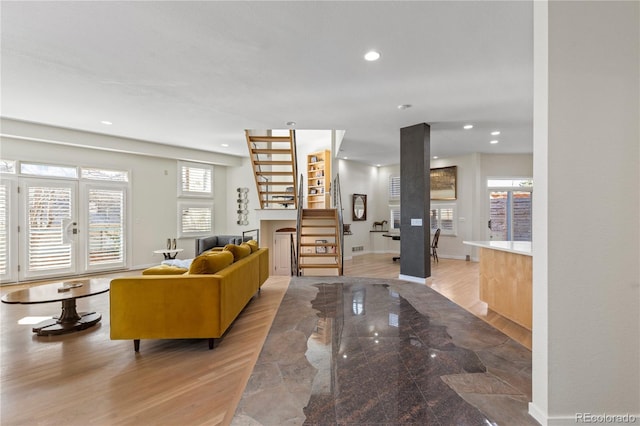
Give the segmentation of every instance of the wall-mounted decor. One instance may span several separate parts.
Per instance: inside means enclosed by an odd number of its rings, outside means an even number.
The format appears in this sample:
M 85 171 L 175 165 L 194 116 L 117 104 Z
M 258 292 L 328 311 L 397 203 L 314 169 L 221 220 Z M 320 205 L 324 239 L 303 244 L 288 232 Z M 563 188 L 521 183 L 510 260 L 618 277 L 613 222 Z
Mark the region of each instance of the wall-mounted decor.
M 238 208 L 237 212 L 238 216 L 237 225 L 249 225 L 248 218 L 248 188 L 244 187 L 242 188 L 237 188 L 238 196 L 237 202 L 238 204 Z
M 363 194 L 353 194 L 352 203 L 352 221 L 366 221 L 367 209 L 367 195 Z
M 430 170 L 430 200 L 453 200 L 457 199 L 457 166 L 449 166 L 451 167 L 434 168 Z

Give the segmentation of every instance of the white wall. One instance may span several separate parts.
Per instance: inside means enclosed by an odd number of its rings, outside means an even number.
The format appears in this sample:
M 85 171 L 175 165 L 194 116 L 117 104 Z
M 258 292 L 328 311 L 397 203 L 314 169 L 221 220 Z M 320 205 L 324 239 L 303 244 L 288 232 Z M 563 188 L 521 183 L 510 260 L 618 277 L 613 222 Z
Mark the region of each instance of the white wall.
M 543 424 L 555 425 L 576 424 L 576 413 L 591 413 L 597 415 L 635 415 L 640 422 L 640 133 L 639 125 L 640 109 L 640 2 L 557 2 L 541 5 L 536 13 L 536 41 L 544 43 L 536 47 L 536 96 L 535 182 L 549 180 L 542 206 L 534 199 L 534 242 L 533 249 L 534 261 L 533 352 L 533 400 L 529 411 Z M 546 111 L 538 104 L 547 100 L 548 117 L 541 116 Z M 546 247 L 540 247 L 538 236 L 547 241 Z M 548 37 L 548 49 L 545 53 L 545 32 Z M 605 421 L 616 425 L 624 421 Z M 548 5 L 548 20 L 544 12 Z

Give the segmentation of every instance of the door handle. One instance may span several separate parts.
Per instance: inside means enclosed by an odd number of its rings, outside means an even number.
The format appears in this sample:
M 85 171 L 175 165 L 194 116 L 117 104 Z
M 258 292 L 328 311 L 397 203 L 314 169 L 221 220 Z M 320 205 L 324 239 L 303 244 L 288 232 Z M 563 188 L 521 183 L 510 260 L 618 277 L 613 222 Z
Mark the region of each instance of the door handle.
M 488 227 L 491 231 L 492 229 L 492 223 L 491 218 L 488 222 Z

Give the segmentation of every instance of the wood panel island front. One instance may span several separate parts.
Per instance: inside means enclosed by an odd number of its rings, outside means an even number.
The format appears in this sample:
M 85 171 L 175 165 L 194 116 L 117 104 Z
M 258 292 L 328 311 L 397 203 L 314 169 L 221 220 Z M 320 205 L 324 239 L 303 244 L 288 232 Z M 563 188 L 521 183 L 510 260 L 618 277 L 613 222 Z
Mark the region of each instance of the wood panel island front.
M 490 309 L 513 321 L 529 330 L 532 330 L 532 259 L 531 242 L 511 241 L 463 241 L 464 244 L 479 247 L 480 273 L 480 299 L 486 303 Z

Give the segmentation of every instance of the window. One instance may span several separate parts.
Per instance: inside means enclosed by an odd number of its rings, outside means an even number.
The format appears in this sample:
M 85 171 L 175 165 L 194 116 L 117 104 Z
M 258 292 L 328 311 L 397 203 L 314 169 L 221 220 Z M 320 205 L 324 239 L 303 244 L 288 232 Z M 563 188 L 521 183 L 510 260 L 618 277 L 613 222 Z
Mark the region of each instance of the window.
M 400 189 L 401 191 L 400 182 L 400 177 L 398 176 L 390 176 L 389 179 L 389 200 L 399 200 L 400 198 Z
M 532 188 L 533 184 L 533 180 L 530 178 L 518 178 L 514 179 L 487 179 L 487 186 L 490 188 Z
M 16 161 L 14 160 L 0 160 L 0 173 L 11 174 L 16 174 Z
M 20 165 L 20 170 L 21 174 L 45 177 L 56 177 L 76 179 L 78 178 L 78 172 L 77 167 L 69 166 L 63 166 L 43 164 L 27 163 L 22 162 Z
M 213 166 L 204 164 L 185 162 L 180 161 L 178 164 L 179 175 L 178 180 L 178 195 L 190 197 L 213 197 Z
M 100 266 L 117 264 L 124 265 L 125 261 L 125 235 L 124 230 L 125 192 L 123 188 L 109 188 L 89 187 L 87 192 L 89 212 L 88 223 L 88 260 L 89 266 Z
M 439 228 L 441 229 L 441 235 L 456 235 L 457 231 L 456 224 L 455 212 L 456 204 L 432 204 L 430 211 L 430 223 L 432 232 Z
M 400 230 L 400 210 L 399 206 L 393 206 L 390 210 L 390 225 L 389 229 L 392 230 Z
M 212 203 L 202 203 L 180 202 L 178 207 L 179 211 L 179 237 L 192 237 L 203 236 L 211 233 L 213 228 L 213 207 Z
M 128 182 L 128 172 L 124 171 L 116 170 L 110 170 L 90 168 L 81 168 L 81 179 L 117 182 Z

